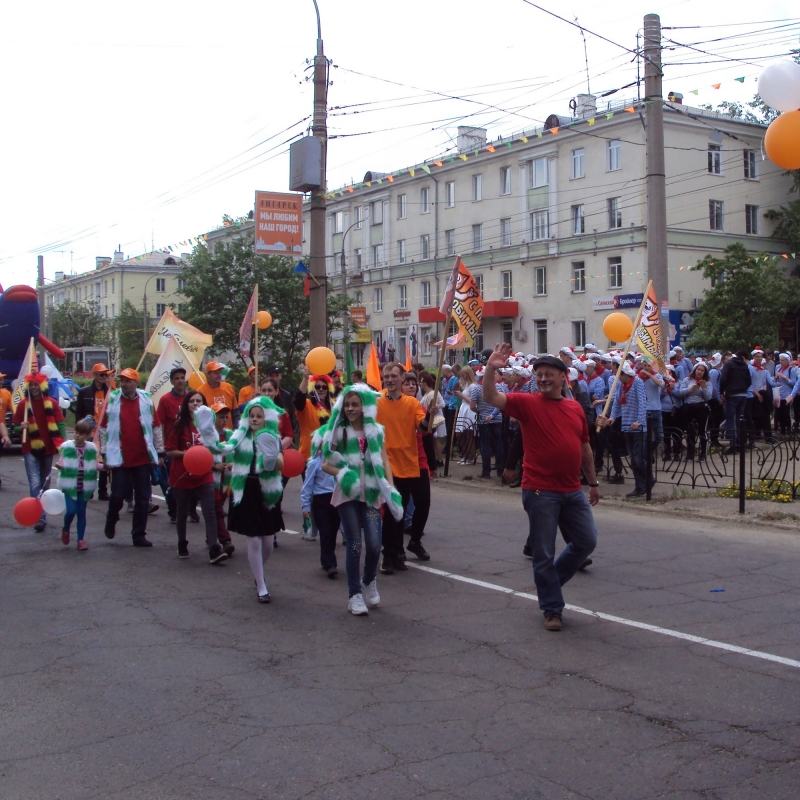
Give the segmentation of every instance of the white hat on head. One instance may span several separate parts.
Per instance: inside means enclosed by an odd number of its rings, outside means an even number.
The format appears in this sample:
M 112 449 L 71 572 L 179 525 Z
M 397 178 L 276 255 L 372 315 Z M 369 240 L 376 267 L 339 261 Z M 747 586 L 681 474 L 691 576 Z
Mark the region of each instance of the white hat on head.
M 674 373 L 675 371 L 675 366 L 671 364 L 666 364 L 668 365 L 665 365 L 667 370 Z
M 521 365 L 517 365 L 512 368 L 512 373 L 518 376 L 526 378 L 531 378 L 532 374 L 531 370 Z
M 677 352 L 683 353 L 683 348 L 679 345 L 675 345 L 673 349 L 676 353 Z
M 621 372 L 629 376 L 635 376 L 635 371 L 633 365 L 626 361 L 623 365 L 622 363 Z
M 566 346 L 565 346 L 560 349 L 559 353 L 561 354 L 570 356 L 574 358 L 574 348 Z
M 592 343 L 585 343 L 584 346 L 584 351 L 587 352 L 597 352 L 598 348 Z
M 673 350 L 670 350 L 668 354 L 668 358 L 672 358 L 676 356 L 676 352 L 673 348 Z
M 758 354 L 764 355 L 764 351 L 759 347 L 756 347 L 751 353 L 752 357 Z
M 722 357 L 721 353 L 717 352 L 711 356 L 710 363 L 713 366 L 715 366 L 722 362 Z
M 442 365 L 442 369 L 445 370 L 452 370 L 452 366 L 447 363 L 443 363 Z
M 585 362 L 578 360 L 573 360 L 572 367 L 581 372 L 586 372 L 586 366 Z
M 569 381 L 574 381 L 578 380 L 578 371 L 574 367 L 570 367 L 567 371 Z
M 583 362 L 587 370 L 589 366 L 596 366 L 597 362 L 593 359 L 589 358 L 587 358 L 585 362 Z
M 622 359 L 620 355 L 615 355 L 611 357 L 611 361 L 616 364 L 620 364 L 622 363 Z
M 779 354 L 779 358 L 786 359 L 791 362 L 792 358 L 790 353 L 786 352 L 784 352 Z

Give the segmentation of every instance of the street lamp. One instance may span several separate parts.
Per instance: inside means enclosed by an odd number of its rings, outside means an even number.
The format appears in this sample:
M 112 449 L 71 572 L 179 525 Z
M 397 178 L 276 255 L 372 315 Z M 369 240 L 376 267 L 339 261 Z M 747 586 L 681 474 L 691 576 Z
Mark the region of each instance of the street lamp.
M 364 217 L 358 219 L 347 228 L 343 235 L 342 242 L 342 249 L 340 257 L 342 280 L 342 293 L 346 299 L 347 293 L 346 258 L 346 239 L 347 235 L 353 228 L 363 224 L 365 220 L 369 218 L 368 212 Z M 343 319 L 343 340 L 345 351 L 345 365 L 347 362 L 346 357 L 349 346 L 349 313 L 345 313 Z
M 146 291 L 149 281 L 158 276 L 166 273 L 162 270 L 149 277 L 145 283 L 143 293 L 143 331 L 144 335 L 143 339 L 144 343 L 144 348 L 146 349 L 149 339 L 149 324 L 147 308 L 147 300 Z

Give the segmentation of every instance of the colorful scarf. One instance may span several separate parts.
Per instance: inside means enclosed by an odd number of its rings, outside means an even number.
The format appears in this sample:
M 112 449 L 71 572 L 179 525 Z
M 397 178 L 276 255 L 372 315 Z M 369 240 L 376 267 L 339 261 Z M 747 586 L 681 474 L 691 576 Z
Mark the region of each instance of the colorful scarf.
M 75 441 L 69 440 L 62 444 L 60 452 L 60 460 L 62 465 L 58 480 L 58 487 L 68 496 L 74 500 L 78 500 L 79 458 Z M 83 461 L 83 487 L 81 499 L 88 501 L 91 497 L 97 485 L 97 449 L 92 442 L 88 441 L 84 444 Z
M 122 389 L 110 391 L 107 408 L 106 449 L 106 465 L 111 468 L 123 466 L 123 462 L 120 439 L 121 431 L 120 419 L 122 396 Z M 153 442 L 153 417 L 154 407 L 150 394 L 144 390 L 136 389 L 136 393 L 139 399 L 139 411 L 141 430 L 152 465 L 158 463 L 158 454 Z
M 30 413 L 28 420 L 28 439 L 32 454 L 43 454 L 46 446 L 39 429 L 34 413 L 32 398 L 29 395 L 26 399 L 29 405 Z M 54 409 L 54 402 L 50 397 L 41 396 L 46 422 L 47 430 L 55 447 L 58 448 L 62 439 L 58 424 L 55 420 Z M 27 390 L 28 386 L 28 382 L 26 378 L 25 389 Z M 45 380 L 45 387 L 47 383 Z

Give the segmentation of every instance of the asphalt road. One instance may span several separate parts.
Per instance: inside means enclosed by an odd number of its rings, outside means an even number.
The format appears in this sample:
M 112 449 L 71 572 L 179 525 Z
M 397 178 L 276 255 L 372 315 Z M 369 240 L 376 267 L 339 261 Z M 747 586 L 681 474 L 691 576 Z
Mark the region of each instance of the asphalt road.
M 89 553 L 61 546 L 57 523 L 39 535 L 15 525 L 10 512 L 25 490 L 20 457 L 0 458 L 0 590 L 2 645 L 0 652 L 0 797 L 125 800 L 232 798 L 382 798 L 681 798 L 795 798 L 800 796 L 800 626 L 800 535 L 603 507 L 595 512 L 600 538 L 594 565 L 565 587 L 566 602 L 622 621 L 567 610 L 562 633 L 546 633 L 535 601 L 530 562 L 521 556 L 526 522 L 517 497 L 483 490 L 436 488 L 426 544 L 434 558 L 427 564 L 447 576 L 415 569 L 378 579 L 382 606 L 363 619 L 348 615 L 342 547 L 336 548 L 343 574 L 333 582 L 319 570 L 318 545 L 284 534 L 267 570 L 273 604 L 259 606 L 242 546 L 228 563 L 212 568 L 203 559 L 201 525 L 190 525 L 191 560 L 179 562 L 164 509 L 150 519 L 151 550 L 132 549 L 123 518 L 114 542 L 102 537 L 103 503 L 90 503 Z M 287 525 L 299 531 L 298 480 L 287 490 Z M 715 641 L 714 646 L 668 635 L 669 630 Z M 728 645 L 758 652 L 750 655 L 719 648 Z M 785 659 L 785 663 L 757 657 L 759 652 Z

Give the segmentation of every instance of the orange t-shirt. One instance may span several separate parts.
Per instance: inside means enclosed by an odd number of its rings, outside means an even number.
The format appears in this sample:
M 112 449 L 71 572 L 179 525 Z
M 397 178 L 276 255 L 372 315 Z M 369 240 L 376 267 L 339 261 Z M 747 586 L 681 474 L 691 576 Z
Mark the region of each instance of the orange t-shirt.
M 248 384 L 242 388 L 239 392 L 238 397 L 238 405 L 242 405 L 245 404 L 255 396 L 255 391 L 254 387 Z
M 425 410 L 416 398 L 402 394 L 397 400 L 392 400 L 385 396 L 379 397 L 377 401 L 377 422 L 384 426 L 384 437 L 386 449 L 393 476 L 401 478 L 412 478 L 420 476 L 420 470 L 416 431 L 425 416 Z
M 0 422 L 5 422 L 6 413 L 13 411 L 12 396 L 8 390 L 0 388 Z
M 300 433 L 300 439 L 298 449 L 307 461 L 311 456 L 311 439 L 313 434 L 320 426 L 320 421 L 317 409 L 310 399 L 307 399 L 304 407 L 301 411 L 296 409 L 296 414 L 299 425 Z
M 213 388 L 207 383 L 202 384 L 198 390 L 204 397 L 209 408 L 218 402 L 224 402 L 226 406 L 232 410 L 237 407 L 235 390 L 229 382 L 222 381 L 218 387 Z

